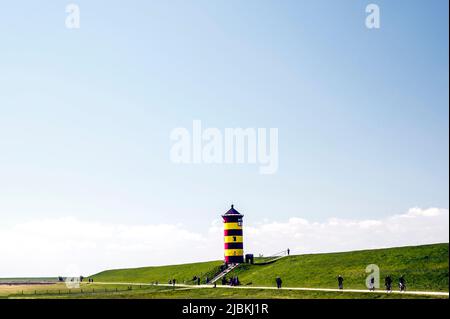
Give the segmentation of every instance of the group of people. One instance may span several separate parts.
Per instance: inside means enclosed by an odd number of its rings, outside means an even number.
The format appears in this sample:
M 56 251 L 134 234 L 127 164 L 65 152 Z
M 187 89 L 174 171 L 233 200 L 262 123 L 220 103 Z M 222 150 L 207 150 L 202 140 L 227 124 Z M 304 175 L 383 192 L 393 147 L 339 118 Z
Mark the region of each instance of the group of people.
M 392 290 L 392 283 L 393 281 L 390 275 L 385 277 L 385 285 L 387 292 L 391 292 Z M 402 292 L 406 290 L 406 281 L 403 275 L 398 279 L 399 287 L 400 291 Z M 369 290 L 374 292 L 375 288 L 375 279 L 372 275 L 369 281 Z M 343 287 L 344 279 L 342 275 L 337 276 L 338 285 L 338 289 L 343 289 Z M 275 282 L 276 280 L 277 287 L 278 289 L 282 288 L 282 280 L 280 277 L 276 277 Z
M 385 277 L 385 285 L 387 293 L 392 291 L 392 283 L 393 281 L 390 275 L 389 275 Z M 401 292 L 406 290 L 406 282 L 404 276 L 402 275 L 399 279 L 398 281 L 399 289 Z
M 170 279 L 169 281 L 169 285 L 170 284 L 174 286 L 176 285 L 176 279 Z
M 392 285 L 393 281 L 391 275 L 389 275 L 385 277 L 385 287 L 387 292 L 392 292 Z M 399 290 L 402 292 L 406 290 L 406 281 L 403 275 L 398 279 Z M 375 277 L 371 276 L 368 283 L 368 287 L 370 291 L 375 291 Z M 343 283 L 344 279 L 343 278 L 340 274 L 338 277 L 338 285 L 339 289 L 343 289 Z
M 232 277 L 229 281 L 225 276 L 222 279 L 222 285 L 239 286 L 240 284 L 240 282 L 238 276 L 236 276 Z
M 192 281 L 198 285 L 201 285 L 201 277 L 194 276 L 192 279 Z M 209 277 L 206 277 L 205 280 L 206 284 L 208 284 L 210 280 Z

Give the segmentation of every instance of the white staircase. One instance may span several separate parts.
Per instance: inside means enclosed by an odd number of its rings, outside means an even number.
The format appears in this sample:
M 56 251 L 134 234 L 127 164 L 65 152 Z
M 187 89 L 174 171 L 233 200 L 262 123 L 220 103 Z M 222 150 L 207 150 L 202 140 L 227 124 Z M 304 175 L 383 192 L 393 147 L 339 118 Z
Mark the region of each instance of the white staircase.
M 213 284 L 230 272 L 238 266 L 240 264 L 230 264 L 227 268 L 220 273 L 209 282 L 211 284 Z
M 274 257 L 271 259 L 266 261 L 265 263 L 270 264 L 268 263 L 272 263 L 276 261 L 285 257 L 287 257 L 287 255 L 282 255 L 284 256 L 278 256 Z
M 255 264 L 262 265 L 269 264 L 274 262 L 285 257 L 289 256 L 288 251 L 286 250 L 282 251 L 281 251 L 268 257 L 264 257 L 267 259 L 265 261 L 261 262 L 255 262 Z

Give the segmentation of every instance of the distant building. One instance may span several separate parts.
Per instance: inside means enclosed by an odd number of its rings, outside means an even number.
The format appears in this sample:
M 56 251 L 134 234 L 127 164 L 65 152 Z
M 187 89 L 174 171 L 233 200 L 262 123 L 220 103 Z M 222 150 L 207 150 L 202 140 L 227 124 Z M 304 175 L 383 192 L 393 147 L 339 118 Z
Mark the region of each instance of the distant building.
M 234 210 L 234 205 L 231 205 L 231 209 L 224 214 L 222 216 L 224 224 L 224 248 L 225 262 L 230 264 L 233 263 L 244 263 L 243 238 L 242 219 L 244 215 L 240 214 L 235 208 Z

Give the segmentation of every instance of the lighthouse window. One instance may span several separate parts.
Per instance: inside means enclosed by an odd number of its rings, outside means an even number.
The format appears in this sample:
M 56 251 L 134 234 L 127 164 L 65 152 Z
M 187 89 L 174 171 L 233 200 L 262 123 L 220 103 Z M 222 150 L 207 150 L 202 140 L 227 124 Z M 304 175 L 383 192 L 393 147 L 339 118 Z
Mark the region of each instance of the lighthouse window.
M 236 242 L 236 236 L 233 236 L 233 241 Z

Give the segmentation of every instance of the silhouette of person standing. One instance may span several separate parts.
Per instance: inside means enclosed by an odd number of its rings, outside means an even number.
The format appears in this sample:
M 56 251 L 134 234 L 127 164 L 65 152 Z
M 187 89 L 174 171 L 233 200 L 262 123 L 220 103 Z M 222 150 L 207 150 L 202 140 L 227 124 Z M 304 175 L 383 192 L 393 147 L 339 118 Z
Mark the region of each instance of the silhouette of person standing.
M 338 277 L 338 287 L 339 289 L 343 289 L 343 282 L 344 280 L 342 276 L 340 274 Z
M 277 277 L 276 280 L 278 290 L 279 289 L 282 287 L 282 281 L 280 277 Z

